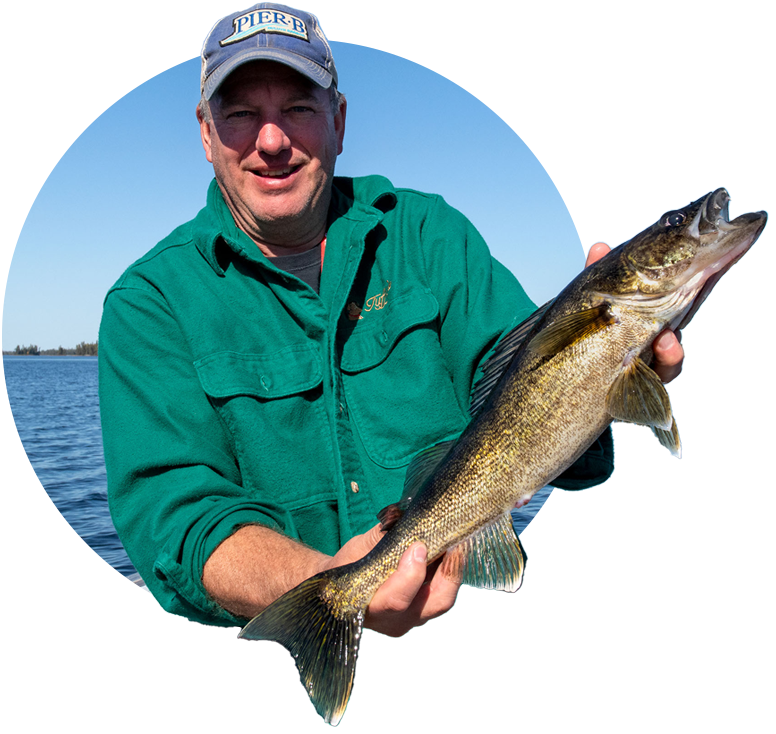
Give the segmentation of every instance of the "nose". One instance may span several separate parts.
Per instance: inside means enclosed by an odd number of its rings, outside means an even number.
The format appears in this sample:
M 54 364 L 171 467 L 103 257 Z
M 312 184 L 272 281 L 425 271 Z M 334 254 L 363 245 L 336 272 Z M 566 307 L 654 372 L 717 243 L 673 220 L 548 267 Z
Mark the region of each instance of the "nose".
M 256 142 L 257 151 L 260 153 L 264 152 L 270 155 L 276 155 L 291 146 L 290 140 L 282 128 L 277 123 L 267 121 L 261 125 Z

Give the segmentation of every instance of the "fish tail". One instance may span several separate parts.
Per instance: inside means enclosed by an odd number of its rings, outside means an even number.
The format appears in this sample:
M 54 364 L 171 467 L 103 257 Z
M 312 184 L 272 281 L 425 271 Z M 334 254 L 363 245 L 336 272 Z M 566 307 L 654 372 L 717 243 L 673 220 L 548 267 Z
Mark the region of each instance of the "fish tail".
M 253 619 L 241 630 L 238 637 L 250 640 L 271 640 L 282 644 L 293 656 L 303 685 L 318 713 L 328 723 L 336 727 L 344 714 L 352 689 L 365 609 L 355 609 L 336 600 L 336 592 L 332 594 L 333 581 L 324 573 L 307 580 L 285 594 Z

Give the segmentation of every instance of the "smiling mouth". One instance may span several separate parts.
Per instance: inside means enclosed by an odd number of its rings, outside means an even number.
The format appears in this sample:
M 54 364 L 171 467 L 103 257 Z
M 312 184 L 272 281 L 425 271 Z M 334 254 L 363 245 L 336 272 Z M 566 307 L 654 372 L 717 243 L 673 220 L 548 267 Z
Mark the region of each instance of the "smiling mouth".
M 291 166 L 281 169 L 266 171 L 253 171 L 253 174 L 261 178 L 282 178 L 290 175 L 300 168 L 298 164 L 297 166 Z

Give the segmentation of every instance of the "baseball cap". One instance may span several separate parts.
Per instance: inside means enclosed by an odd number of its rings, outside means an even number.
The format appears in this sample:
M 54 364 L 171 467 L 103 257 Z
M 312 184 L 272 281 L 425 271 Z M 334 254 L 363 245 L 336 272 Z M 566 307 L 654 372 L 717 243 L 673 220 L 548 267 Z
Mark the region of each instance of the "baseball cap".
M 330 46 L 315 15 L 280 4 L 264 2 L 242 11 L 235 12 L 219 20 L 206 37 L 202 50 L 201 89 L 208 101 L 228 75 L 244 63 L 256 60 L 270 60 L 285 64 L 307 77 L 322 88 L 327 88 L 332 84 L 337 85 L 337 74 Z

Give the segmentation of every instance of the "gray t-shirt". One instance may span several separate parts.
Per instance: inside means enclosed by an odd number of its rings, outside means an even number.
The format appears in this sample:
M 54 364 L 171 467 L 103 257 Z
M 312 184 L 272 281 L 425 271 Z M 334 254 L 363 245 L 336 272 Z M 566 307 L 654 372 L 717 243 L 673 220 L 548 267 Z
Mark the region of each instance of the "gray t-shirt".
M 294 275 L 306 283 L 315 291 L 319 293 L 319 289 L 321 266 L 321 249 L 320 244 L 302 253 L 282 256 L 277 256 L 272 259 L 272 263 L 280 269 Z

